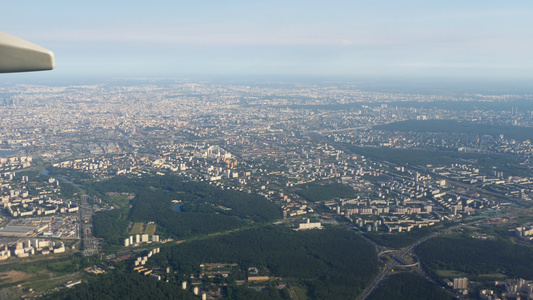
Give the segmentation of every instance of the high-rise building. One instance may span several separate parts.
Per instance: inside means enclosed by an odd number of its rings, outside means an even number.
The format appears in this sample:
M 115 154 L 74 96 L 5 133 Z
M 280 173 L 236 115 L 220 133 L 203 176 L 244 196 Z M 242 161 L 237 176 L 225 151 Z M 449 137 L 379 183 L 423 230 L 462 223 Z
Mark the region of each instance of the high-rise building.
M 454 278 L 453 285 L 453 289 L 468 289 L 468 279 L 465 277 L 461 278 Z

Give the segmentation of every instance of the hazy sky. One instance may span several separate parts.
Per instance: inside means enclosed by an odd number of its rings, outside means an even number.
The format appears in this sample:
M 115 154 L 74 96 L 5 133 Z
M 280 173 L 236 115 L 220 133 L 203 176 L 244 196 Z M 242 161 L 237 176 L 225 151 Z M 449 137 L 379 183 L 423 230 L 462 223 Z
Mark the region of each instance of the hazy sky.
M 533 1 L 467 1 L 463 0 L 429 1 L 396 0 L 384 1 L 240 0 L 148 1 L 100 1 L 0 0 L 0 30 L 28 40 L 54 51 L 56 58 L 56 70 L 37 76 L 72 77 L 94 76 L 147 77 L 184 77 L 192 75 L 292 75 L 374 77 L 427 77 L 533 79 Z

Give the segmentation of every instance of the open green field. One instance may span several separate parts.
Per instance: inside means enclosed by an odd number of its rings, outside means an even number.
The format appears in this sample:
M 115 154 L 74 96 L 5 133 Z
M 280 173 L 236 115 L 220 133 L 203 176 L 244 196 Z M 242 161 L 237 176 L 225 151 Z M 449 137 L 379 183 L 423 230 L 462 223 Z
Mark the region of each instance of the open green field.
M 453 270 L 436 270 L 437 275 L 444 278 L 447 277 L 451 278 L 458 277 L 462 277 L 467 276 L 467 274 Z
M 135 222 L 132 227 L 130 231 L 129 230 L 129 235 L 133 235 L 140 234 L 143 232 L 144 223 L 142 222 Z
M 33 278 L 27 281 L 22 285 L 26 288 L 31 288 L 38 292 L 44 292 L 46 291 L 62 285 L 69 281 L 74 281 L 82 278 L 84 273 L 78 272 L 74 273 L 56 277 L 46 277 L 39 279 Z
M 294 298 L 296 299 L 303 300 L 308 300 L 307 293 L 307 289 L 303 287 L 299 286 L 295 286 L 291 288 L 295 293 L 298 298 Z
M 150 235 L 154 235 L 156 231 L 157 225 L 154 223 L 149 223 L 151 224 L 147 224 L 145 229 L 144 232 L 146 234 Z
M 75 280 L 82 277 L 84 268 L 95 263 L 96 257 L 84 257 L 79 253 L 66 253 L 60 255 L 38 256 L 22 259 L 17 259 L 0 264 L 0 289 L 2 289 L 20 285 L 25 288 L 31 288 L 38 292 L 49 290 L 61 285 L 70 280 Z
M 436 270 L 435 272 L 438 276 L 442 278 L 446 278 L 450 279 L 460 277 L 468 277 L 471 275 L 470 274 L 453 270 Z M 489 281 L 496 280 L 501 280 L 506 279 L 509 277 L 505 275 L 500 273 L 487 273 L 483 274 L 479 274 L 475 276 L 480 280 L 485 280 Z
M 486 274 L 481 274 L 477 276 L 481 278 L 486 278 L 488 280 L 493 280 L 497 279 L 501 280 L 506 279 L 509 277 L 505 275 L 500 273 L 488 273 Z
M 106 193 L 106 201 L 107 203 L 121 208 L 125 208 L 129 206 L 129 203 L 132 198 L 133 200 L 133 196 L 127 195 L 122 195 L 118 193 Z

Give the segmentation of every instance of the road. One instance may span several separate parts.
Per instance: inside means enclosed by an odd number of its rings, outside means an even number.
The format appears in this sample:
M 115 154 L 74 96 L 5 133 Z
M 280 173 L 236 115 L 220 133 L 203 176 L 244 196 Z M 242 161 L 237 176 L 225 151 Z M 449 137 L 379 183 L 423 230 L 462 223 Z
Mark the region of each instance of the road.
M 85 224 L 84 218 L 88 218 L 92 223 L 92 215 L 95 213 L 92 208 L 88 202 L 88 197 L 85 195 L 81 195 L 81 203 L 79 212 L 80 224 L 80 231 L 81 245 L 84 255 L 87 256 L 95 255 L 100 253 L 102 248 L 102 243 L 101 239 L 94 238 L 92 234 L 92 224 Z
M 359 297 L 358 300 L 363 300 L 367 298 L 381 283 L 392 271 L 395 267 L 401 266 L 399 262 L 404 261 L 404 257 L 411 254 L 414 249 L 419 245 L 429 239 L 436 237 L 445 232 L 445 231 L 440 232 L 436 232 L 417 241 L 408 247 L 402 250 L 399 255 L 391 255 L 396 259 L 386 265 L 374 280 L 367 288 Z M 422 274 L 424 277 L 428 276 L 420 269 L 416 267 L 418 273 Z
M 400 255 L 392 256 L 396 259 L 391 262 L 383 269 L 369 286 L 365 290 L 358 298 L 358 300 L 363 300 L 367 298 L 381 283 L 392 271 L 396 267 L 401 267 L 404 261 L 404 257 L 411 255 L 414 249 L 419 245 L 430 239 L 437 237 L 441 235 L 450 233 L 453 231 L 462 227 L 478 224 L 478 223 L 482 221 L 478 220 L 459 224 L 443 230 L 435 232 L 417 241 L 406 248 L 401 250 Z M 414 268 L 415 271 L 429 280 L 435 283 L 421 268 Z
M 416 247 L 429 239 L 439 236 L 461 227 L 475 224 L 480 221 L 473 221 L 456 225 L 445 230 L 434 233 L 419 240 L 403 250 L 397 255 L 391 255 L 394 259 L 385 266 L 374 280 L 357 299 L 360 300 L 365 300 L 382 282 L 395 268 L 405 264 L 404 256 L 405 257 L 412 254 L 412 252 Z M 441 175 L 431 172 L 432 177 L 446 179 L 449 184 L 466 189 L 466 190 L 473 191 L 481 195 L 500 198 L 502 195 L 484 189 L 478 186 L 457 181 Z M 347 153 L 354 153 L 346 145 L 334 141 L 333 139 L 323 135 L 324 132 L 316 131 L 308 133 L 310 137 L 318 141 L 325 142 Z M 530 214 L 533 208 L 528 209 L 523 209 L 520 213 L 512 212 L 506 212 L 503 216 L 507 216 L 511 218 L 515 217 L 519 214 Z M 414 268 L 415 271 L 431 281 L 434 282 L 421 268 Z M 378 248 L 378 252 L 383 248 L 372 241 L 369 241 Z M 398 166 L 398 164 L 387 162 L 392 166 Z M 415 169 L 412 165 L 405 168 Z M 424 170 L 427 172 L 430 170 Z

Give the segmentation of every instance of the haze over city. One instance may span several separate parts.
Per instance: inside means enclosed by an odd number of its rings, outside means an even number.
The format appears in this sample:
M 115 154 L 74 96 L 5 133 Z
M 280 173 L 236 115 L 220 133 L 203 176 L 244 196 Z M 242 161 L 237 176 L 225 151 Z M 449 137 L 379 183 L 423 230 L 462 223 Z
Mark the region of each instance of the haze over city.
M 433 78 L 522 80 L 532 79 L 533 43 L 532 4 L 528 1 L 443 1 L 439 2 L 417 1 L 253 1 L 232 0 L 228 1 L 160 1 L 153 3 L 142 1 L 93 1 L 81 3 L 58 1 L 4 1 L 0 23 L 2 30 L 21 37 L 53 50 L 57 57 L 57 68 L 52 74 L 32 74 L 31 77 L 54 79 L 93 77 L 163 77 L 261 75 L 367 78 Z M 23 80 L 29 75 L 15 75 L 14 80 Z
M 533 52 L 533 4 L 522 0 L 509 3 L 490 1 L 240 1 L 94 1 L 85 3 L 23 0 L 0 5 L 0 73 L 54 69 L 50 71 L 0 74 L 0 299 L 101 299 L 370 300 L 533 299 Z M 27 49 L 12 45 L 29 45 L 17 37 L 37 44 L 39 63 L 27 58 Z

